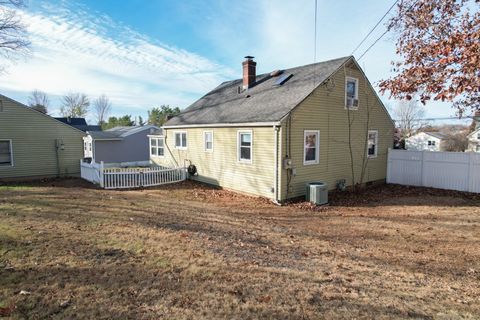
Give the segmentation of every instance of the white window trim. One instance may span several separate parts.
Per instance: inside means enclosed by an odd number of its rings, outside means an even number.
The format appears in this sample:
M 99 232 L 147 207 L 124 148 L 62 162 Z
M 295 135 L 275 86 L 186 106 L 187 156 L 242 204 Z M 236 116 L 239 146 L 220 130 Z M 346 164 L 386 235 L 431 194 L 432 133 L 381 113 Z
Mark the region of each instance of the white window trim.
M 0 169 L 5 168 L 10 168 L 14 167 L 14 157 L 13 144 L 12 139 L 0 139 L 0 141 L 8 141 L 10 146 L 10 165 L 0 165 Z
M 165 138 L 162 136 L 158 136 L 160 137 L 150 137 L 149 140 L 149 152 L 151 157 L 164 158 L 165 156 Z M 164 154 L 162 155 L 158 155 L 158 150 L 159 148 L 158 144 L 158 140 L 163 140 L 163 146 Z M 157 140 L 157 144 L 156 148 L 157 150 L 157 154 L 153 154 L 151 153 L 152 149 L 152 143 L 151 143 L 153 139 Z
M 188 146 L 188 136 L 187 131 L 183 130 L 184 131 L 174 131 L 174 148 L 178 150 L 187 150 Z M 181 134 L 181 138 L 180 143 L 182 146 L 183 142 L 182 136 L 183 132 L 185 134 L 186 142 L 185 147 L 181 146 L 177 146 L 176 143 L 176 136 L 177 134 Z
M 252 164 L 253 162 L 253 157 L 254 155 L 253 151 L 254 139 L 252 130 L 238 130 L 237 133 L 237 162 L 242 163 L 248 164 Z M 250 134 L 251 138 L 250 155 L 250 160 L 242 159 L 241 158 L 241 140 L 240 138 L 241 134 Z
M 374 158 L 376 158 L 378 155 L 378 130 L 370 130 L 368 131 L 367 140 L 367 157 L 371 159 Z M 375 154 L 373 155 L 368 155 L 368 137 L 371 133 L 375 133 Z
M 344 106 L 345 109 L 354 110 L 358 110 L 359 106 L 355 107 L 352 107 L 348 108 L 347 105 L 347 98 L 348 100 L 347 91 L 347 86 L 349 81 L 354 81 L 356 84 L 355 97 L 353 98 L 359 100 L 358 96 L 359 92 L 359 80 L 360 79 L 349 76 L 348 75 L 345 79 L 345 99 Z
M 314 165 L 319 164 L 320 150 L 320 131 L 318 130 L 304 130 L 303 142 L 303 165 Z M 305 140 L 308 133 L 309 134 L 310 134 L 313 133 L 317 135 L 316 144 L 316 149 L 315 160 L 307 161 L 305 160 L 306 156 Z
M 213 152 L 214 144 L 214 135 L 213 131 L 203 131 L 204 149 L 205 153 L 206 152 L 212 153 Z M 211 149 L 207 149 L 207 145 L 206 136 L 207 133 L 210 133 L 211 135 L 211 141 L 212 145 Z

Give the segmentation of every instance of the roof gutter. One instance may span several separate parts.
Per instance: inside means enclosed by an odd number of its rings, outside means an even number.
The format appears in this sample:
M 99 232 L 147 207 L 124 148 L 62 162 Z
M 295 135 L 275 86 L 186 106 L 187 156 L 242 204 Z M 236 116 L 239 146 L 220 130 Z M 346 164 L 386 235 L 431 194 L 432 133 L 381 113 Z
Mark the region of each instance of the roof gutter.
M 279 121 L 277 122 L 257 122 L 235 123 L 223 123 L 203 124 L 199 124 L 177 125 L 168 125 L 161 127 L 164 129 L 197 128 L 204 128 L 227 127 L 267 127 L 278 126 L 282 123 Z

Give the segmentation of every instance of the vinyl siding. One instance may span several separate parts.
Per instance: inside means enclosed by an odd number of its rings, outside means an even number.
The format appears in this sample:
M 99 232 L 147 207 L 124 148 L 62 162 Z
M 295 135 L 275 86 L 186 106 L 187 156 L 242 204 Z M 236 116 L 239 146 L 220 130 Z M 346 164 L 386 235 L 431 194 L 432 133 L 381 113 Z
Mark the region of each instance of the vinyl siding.
M 388 148 L 393 147 L 393 124 L 388 114 L 360 71 L 354 67 L 348 67 L 333 74 L 329 87 L 323 85 L 318 88 L 297 107 L 291 114 L 291 152 L 290 156 L 296 171 L 296 176 L 292 177 L 289 186 L 287 182 L 287 170 L 281 169 L 282 193 L 282 199 L 305 195 L 305 183 L 315 181 L 323 181 L 327 183 L 330 190 L 336 188 L 336 182 L 340 179 L 347 179 L 347 185 L 352 185 L 352 180 L 348 133 L 348 112 L 345 108 L 345 76 L 356 77 L 359 81 L 359 110 L 350 111 L 352 122 L 352 140 L 355 168 L 355 181 L 359 183 L 361 168 L 361 160 L 364 156 L 366 139 L 368 130 L 378 130 L 378 154 L 376 158 L 369 159 L 363 182 L 379 180 L 386 178 Z M 320 160 L 318 164 L 308 165 L 303 165 L 304 130 L 320 130 Z M 282 124 L 282 154 L 284 158 L 287 154 L 288 117 Z M 371 112 L 367 112 L 367 106 Z M 367 129 L 367 118 L 369 123 Z
M 191 163 L 197 167 L 198 175 L 193 179 L 245 193 L 273 198 L 274 194 L 271 190 L 274 186 L 274 129 L 270 127 L 239 128 L 233 127 L 226 128 L 201 128 L 175 129 L 165 129 L 165 157 L 150 157 L 153 161 L 159 164 L 169 166 L 183 166 Z M 237 161 L 237 134 L 238 130 L 252 131 L 253 147 L 252 164 Z M 175 138 L 174 133 L 178 131 L 187 131 L 187 150 L 182 150 L 175 149 Z M 205 152 L 203 135 L 204 131 L 213 131 L 213 151 Z
M 12 139 L 14 167 L 0 167 L 0 178 L 22 178 L 58 175 L 59 169 L 62 176 L 77 176 L 80 172 L 79 161 L 83 156 L 83 139 L 84 133 L 52 118 L 30 109 L 5 97 L 0 97 L 4 107 L 4 111 L 0 113 L 0 139 Z M 64 146 L 64 150 L 59 150 L 58 157 L 59 166 L 57 165 L 56 146 L 56 139 L 62 139 Z
M 94 149 L 94 158 L 95 162 L 99 163 L 103 160 L 105 163 L 112 162 L 114 163 L 119 162 L 149 161 L 149 139 L 147 135 L 150 133 L 150 129 L 146 129 L 142 131 L 128 136 L 120 140 L 95 140 L 93 145 Z

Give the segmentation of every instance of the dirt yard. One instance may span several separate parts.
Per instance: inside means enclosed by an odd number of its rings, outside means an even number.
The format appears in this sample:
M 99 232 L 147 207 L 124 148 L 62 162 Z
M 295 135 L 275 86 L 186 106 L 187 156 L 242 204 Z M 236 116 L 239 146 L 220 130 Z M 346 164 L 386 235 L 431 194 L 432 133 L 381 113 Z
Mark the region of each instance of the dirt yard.
M 108 191 L 95 189 L 79 180 L 67 180 L 24 185 L 0 186 L 0 316 L 17 319 L 269 319 L 480 319 L 480 198 L 458 193 L 391 186 L 376 187 L 360 195 L 336 194 L 328 208 L 315 209 L 306 204 L 298 203 L 279 208 L 265 200 L 247 197 L 187 182 L 164 188 L 133 191 Z

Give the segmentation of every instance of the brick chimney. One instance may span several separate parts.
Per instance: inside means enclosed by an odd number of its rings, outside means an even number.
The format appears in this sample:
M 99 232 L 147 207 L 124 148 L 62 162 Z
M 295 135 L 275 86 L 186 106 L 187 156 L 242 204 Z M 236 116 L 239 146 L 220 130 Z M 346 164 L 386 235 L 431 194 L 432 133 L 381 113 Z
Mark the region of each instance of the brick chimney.
M 245 58 L 246 60 L 242 62 L 243 70 L 243 89 L 247 89 L 252 87 L 255 83 L 256 77 L 256 62 L 252 60 L 255 57 L 251 56 L 246 56 Z

